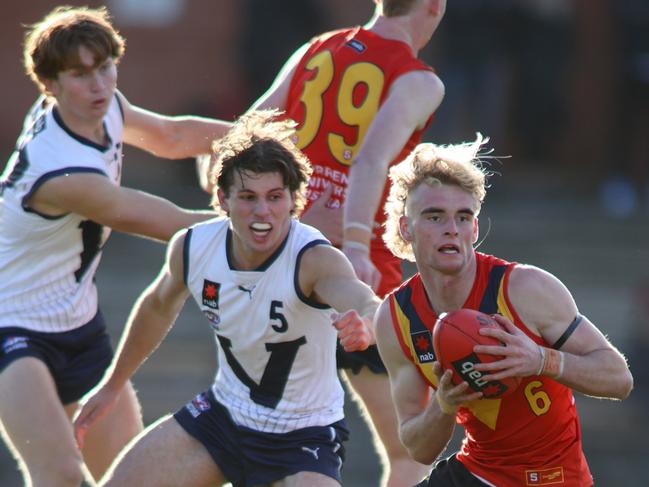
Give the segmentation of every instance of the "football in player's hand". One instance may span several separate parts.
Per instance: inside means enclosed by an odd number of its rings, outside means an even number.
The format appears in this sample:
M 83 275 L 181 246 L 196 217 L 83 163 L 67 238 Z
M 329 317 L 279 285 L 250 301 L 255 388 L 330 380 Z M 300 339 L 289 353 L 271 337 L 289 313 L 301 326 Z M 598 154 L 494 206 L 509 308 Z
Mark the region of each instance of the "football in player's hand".
M 457 385 L 464 381 L 468 383 L 471 390 L 483 393 L 483 398 L 496 398 L 506 396 L 515 390 L 520 382 L 520 377 L 513 377 L 495 381 L 486 381 L 482 378 L 488 372 L 480 372 L 473 367 L 477 363 L 485 363 L 501 360 L 501 356 L 486 354 L 477 354 L 473 351 L 473 347 L 478 344 L 505 346 L 502 342 L 493 337 L 479 334 L 479 330 L 483 327 L 502 328 L 500 324 L 491 316 L 476 310 L 466 309 L 460 309 L 440 315 L 433 329 L 433 343 L 435 355 L 444 370 L 450 369 L 453 373 L 452 382 Z

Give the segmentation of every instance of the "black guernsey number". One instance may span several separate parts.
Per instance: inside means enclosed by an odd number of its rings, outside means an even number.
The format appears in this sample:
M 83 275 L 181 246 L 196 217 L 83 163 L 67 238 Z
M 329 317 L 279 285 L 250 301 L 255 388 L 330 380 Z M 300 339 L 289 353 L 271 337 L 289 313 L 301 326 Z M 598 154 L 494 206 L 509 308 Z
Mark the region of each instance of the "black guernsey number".
M 103 232 L 103 226 L 96 223 L 90 220 L 84 220 L 79 224 L 79 228 L 81 228 L 82 234 L 83 249 L 81 255 L 81 262 L 80 266 L 75 272 L 75 276 L 76 282 L 80 282 L 92 262 L 99 252 L 101 245 L 101 240 Z
M 259 384 L 255 383 L 247 374 L 232 352 L 232 343 L 228 338 L 218 335 L 217 337 L 226 357 L 227 362 L 239 380 L 250 389 L 250 399 L 256 403 L 274 409 L 281 399 L 294 361 L 299 348 L 308 342 L 304 336 L 292 341 L 276 343 L 266 343 L 265 347 L 270 355 Z
M 278 311 L 283 307 L 283 303 L 281 301 L 273 300 L 270 306 L 270 312 L 269 316 L 271 320 L 275 320 L 279 321 L 280 325 L 272 324 L 271 326 L 275 331 L 279 333 L 283 333 L 287 331 L 288 327 L 288 323 L 285 317 L 282 313 Z

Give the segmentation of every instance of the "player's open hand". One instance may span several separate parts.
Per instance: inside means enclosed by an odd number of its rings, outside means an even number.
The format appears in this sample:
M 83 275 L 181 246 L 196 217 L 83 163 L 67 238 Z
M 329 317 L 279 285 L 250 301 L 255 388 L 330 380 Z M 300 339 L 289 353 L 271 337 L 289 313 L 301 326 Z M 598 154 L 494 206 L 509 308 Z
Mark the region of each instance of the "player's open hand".
M 315 227 L 322 232 L 325 237 L 335 246 L 340 246 L 343 238 L 343 229 L 342 225 L 343 219 L 343 211 L 342 207 L 334 208 L 329 207 L 328 204 L 334 191 L 334 185 L 331 182 L 314 202 L 300 217 L 301 222 Z
M 346 352 L 361 351 L 366 349 L 371 345 L 375 343 L 375 339 L 372 322 L 369 317 L 361 317 L 356 310 L 350 310 L 344 313 L 332 315 L 333 324 L 338 331 L 338 337 L 341 345 Z
M 482 378 L 487 381 L 499 380 L 511 377 L 525 377 L 537 374 L 542 358 L 538 345 L 520 329 L 508 319 L 500 315 L 493 315 L 497 322 L 501 325 L 502 329 L 483 327 L 479 330 L 482 335 L 492 336 L 502 342 L 506 346 L 492 345 L 478 345 L 474 346 L 474 352 L 501 356 L 503 359 L 492 362 L 475 364 L 475 369 L 481 372 L 490 372 Z
M 443 370 L 439 362 L 435 361 L 432 365 L 434 374 L 438 377 L 438 384 L 435 393 L 435 398 L 442 412 L 448 415 L 455 415 L 458 408 L 468 402 L 482 398 L 483 392 L 475 392 L 470 389 L 466 380 L 458 385 L 454 385 L 452 381 L 452 370 Z
M 95 392 L 91 391 L 90 395 L 82 401 L 82 406 L 76 415 L 74 421 L 74 433 L 76 441 L 80 449 L 83 449 L 84 439 L 86 434 L 89 429 L 96 421 L 107 413 L 116 403 L 119 397 L 121 390 L 116 390 L 103 385 Z

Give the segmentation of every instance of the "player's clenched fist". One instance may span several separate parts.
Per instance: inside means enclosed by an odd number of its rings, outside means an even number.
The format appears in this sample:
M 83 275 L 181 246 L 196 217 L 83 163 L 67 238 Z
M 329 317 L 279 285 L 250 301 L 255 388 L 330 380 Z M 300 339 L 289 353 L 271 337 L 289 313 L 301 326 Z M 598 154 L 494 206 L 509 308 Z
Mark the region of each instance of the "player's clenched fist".
M 336 313 L 332 314 L 333 324 L 338 331 L 338 337 L 341 345 L 346 352 L 359 351 L 365 350 L 369 346 L 375 344 L 375 339 L 372 321 L 370 317 L 366 316 L 360 316 L 356 310 L 350 310 L 344 313 Z

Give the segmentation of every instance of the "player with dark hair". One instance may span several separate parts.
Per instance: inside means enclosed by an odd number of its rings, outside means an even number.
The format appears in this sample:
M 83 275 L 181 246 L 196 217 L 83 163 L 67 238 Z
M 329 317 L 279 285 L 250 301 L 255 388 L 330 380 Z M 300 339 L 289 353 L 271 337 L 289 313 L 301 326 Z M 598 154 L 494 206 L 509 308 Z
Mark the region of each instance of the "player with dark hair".
M 28 114 L 14 152 L 0 180 L 0 409 L 3 437 L 18 460 L 27 484 L 39 487 L 78 486 L 83 480 L 84 461 L 92 476 L 99 479 L 122 447 L 143 427 L 138 404 L 131 384 L 124 384 L 116 408 L 89 431 L 84 449 L 77 448 L 70 420 L 80 398 L 99 381 L 111 360 L 112 351 L 102 314 L 99 309 L 95 277 L 102 249 L 112 229 L 168 241 L 177 230 L 213 216 L 211 212 L 184 210 L 166 200 L 120 186 L 123 144 L 130 144 L 166 158 L 184 158 L 208 151 L 212 140 L 226 131 L 229 123 L 195 117 L 167 117 L 133 106 L 116 89 L 117 65 L 124 52 L 124 41 L 111 24 L 106 9 L 59 7 L 29 29 L 25 40 L 24 57 L 26 70 L 43 93 Z
M 336 337 L 346 350 L 363 350 L 373 341 L 372 319 L 379 301 L 368 286 L 356 278 L 349 261 L 314 228 L 299 222 L 291 216 L 302 207 L 304 188 L 311 170 L 307 160 L 291 141 L 293 124 L 271 112 L 252 112 L 240 119 L 223 139 L 215 143 L 215 163 L 212 181 L 217 187 L 213 205 L 227 215 L 201 223 L 177 234 L 169 245 L 167 259 L 157 279 L 143 293 L 132 311 L 113 366 L 98 389 L 87 401 L 75 422 L 79 442 L 91 422 L 99 420 L 118 401 L 118 394 L 141 363 L 154 351 L 173 323 L 188 296 L 192 295 L 213 329 L 218 347 L 218 371 L 213 385 L 172 416 L 167 416 L 152 425 L 123 455 L 105 479 L 106 485 L 118 487 L 209 486 L 230 482 L 236 486 L 332 486 L 340 484 L 347 432 L 343 416 L 343 392 L 335 366 Z M 332 319 L 332 308 L 342 313 Z
M 595 397 L 625 399 L 633 388 L 633 380 L 624 357 L 585 316 L 581 315 L 568 289 L 553 275 L 537 267 L 510 262 L 473 250 L 478 237 L 478 215 L 486 193 L 485 184 L 486 173 L 479 160 L 484 141 L 480 136 L 474 143 L 445 146 L 421 144 L 401 163 L 390 169 L 391 189 L 386 209 L 388 217 L 384 238 L 389 248 L 398 256 L 416 262 L 418 273 L 385 299 L 374 319 L 379 349 L 389 372 L 393 396 L 399 418 L 401 437 L 413 458 L 425 464 L 435 461 L 451 438 L 456 422 L 464 426 L 465 436 L 460 452 L 437 463 L 421 486 L 500 486 L 543 485 L 589 486 L 594 483 L 582 450 L 579 422 L 572 390 Z M 479 333 L 499 340 L 503 345 L 475 345 L 473 352 L 503 357 L 492 362 L 474 365 L 484 382 L 520 377 L 520 386 L 503 398 L 483 399 L 483 392 L 471 392 L 466 381 L 454 386 L 451 381 L 452 370 L 441 370 L 432 346 L 431 334 L 439 314 L 463 308 L 474 309 L 493 315 L 504 329 L 483 327 Z
M 350 260 L 358 276 L 382 296 L 401 283 L 401 261 L 386 248 L 381 238 L 381 231 L 384 220 L 383 204 L 387 195 L 387 174 L 390 164 L 403 159 L 420 140 L 444 94 L 444 86 L 432 68 L 416 57 L 418 53 L 430 40 L 445 12 L 446 0 L 376 0 L 375 14 L 367 25 L 338 30 L 317 36 L 294 53 L 279 73 L 270 89 L 254 104 L 254 108 L 278 108 L 298 123 L 295 140 L 313 164 L 314 170 L 307 188 L 307 205 L 300 221 L 319 228 L 331 242 L 340 247 Z M 425 474 L 425 469 L 411 460 L 399 440 L 395 413 L 389 398 L 389 383 L 376 346 L 362 352 L 348 353 L 339 348 L 337 365 L 346 372 L 345 377 L 364 404 L 378 451 L 385 465 L 381 483 L 392 487 L 412 485 Z

